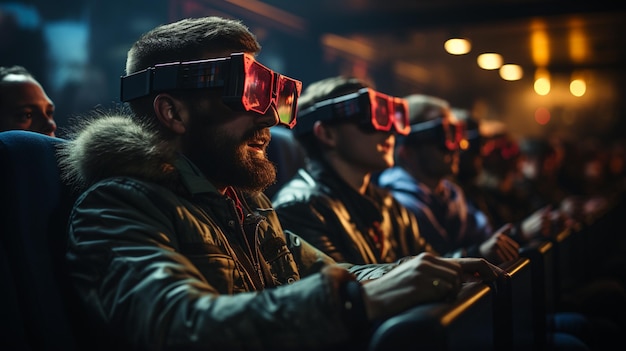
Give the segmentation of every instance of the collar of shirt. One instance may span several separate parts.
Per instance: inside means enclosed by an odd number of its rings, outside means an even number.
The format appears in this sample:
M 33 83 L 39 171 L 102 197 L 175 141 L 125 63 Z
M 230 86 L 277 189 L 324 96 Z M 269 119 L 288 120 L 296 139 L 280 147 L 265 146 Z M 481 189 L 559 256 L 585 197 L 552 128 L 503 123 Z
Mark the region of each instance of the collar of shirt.
M 225 195 L 232 199 L 235 202 L 236 208 L 242 222 L 244 221 L 244 214 L 242 205 L 240 201 L 234 188 L 229 186 L 230 187 L 227 187 L 225 191 Z

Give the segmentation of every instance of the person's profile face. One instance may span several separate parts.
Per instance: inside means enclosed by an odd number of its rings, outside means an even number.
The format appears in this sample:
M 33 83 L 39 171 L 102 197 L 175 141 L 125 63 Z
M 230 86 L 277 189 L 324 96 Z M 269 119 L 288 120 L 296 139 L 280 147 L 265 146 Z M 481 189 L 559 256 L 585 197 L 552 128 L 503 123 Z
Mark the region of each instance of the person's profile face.
M 348 122 L 330 126 L 337 134 L 334 148 L 336 152 L 345 163 L 368 172 L 374 172 L 383 170 L 394 166 L 394 160 L 395 134 L 391 132 L 371 131 L 365 131 L 355 123 Z
M 8 75 L 0 83 L 0 131 L 11 130 L 27 130 L 53 136 L 57 127 L 53 117 L 55 106 L 51 100 L 37 81 L 30 77 L 19 75 Z
M 437 143 L 425 143 L 418 148 L 418 155 L 423 171 L 433 177 L 439 178 L 458 173 L 459 161 L 459 153 L 455 151 L 445 150 Z
M 207 177 L 218 186 L 229 185 L 252 191 L 262 191 L 275 181 L 276 173 L 274 166 L 266 157 L 266 150 L 271 138 L 269 128 L 259 122 L 262 118 L 257 113 L 233 110 L 222 102 L 218 94 L 213 96 L 207 95 L 203 97 L 196 96 L 192 103 L 188 103 L 189 122 L 184 138 L 184 152 L 203 172 Z M 273 114 L 275 111 L 267 111 Z

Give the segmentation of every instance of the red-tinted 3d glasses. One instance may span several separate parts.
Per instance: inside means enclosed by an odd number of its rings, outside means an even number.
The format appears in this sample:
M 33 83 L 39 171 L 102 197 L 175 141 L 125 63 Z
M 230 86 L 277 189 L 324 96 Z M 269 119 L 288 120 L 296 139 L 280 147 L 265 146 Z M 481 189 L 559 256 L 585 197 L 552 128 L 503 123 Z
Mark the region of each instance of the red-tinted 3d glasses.
M 487 139 L 482 146 L 481 151 L 482 156 L 485 157 L 499 158 L 503 160 L 508 160 L 513 159 L 519 156 L 520 152 L 519 145 L 513 140 L 505 136 L 498 136 Z
M 367 131 L 379 131 L 390 132 L 393 127 L 398 134 L 407 135 L 411 129 L 408 123 L 408 106 L 406 100 L 381 93 L 369 88 L 362 88 L 356 92 L 326 100 L 320 101 L 309 107 L 300 111 L 298 124 L 294 131 L 298 134 L 312 133 L 314 122 L 319 121 L 333 122 L 350 121 L 356 121 L 361 128 Z
M 297 101 L 302 89 L 302 83 L 298 81 L 275 72 L 256 61 L 253 56 L 243 53 L 235 53 L 228 57 L 185 62 L 176 62 L 157 65 L 121 78 L 121 100 L 125 102 L 163 91 L 193 89 L 222 88 L 222 99 L 224 103 L 235 109 L 240 109 L 265 114 L 272 104 L 276 109 L 279 116 L 279 124 L 292 128 L 296 123 Z
M 463 137 L 463 126 L 459 123 L 455 123 L 449 119 L 442 117 L 419 123 L 414 124 L 410 126 L 410 132 L 412 140 L 418 141 L 422 143 L 434 143 L 439 145 L 442 149 L 450 151 L 455 151 L 459 149 L 459 144 Z

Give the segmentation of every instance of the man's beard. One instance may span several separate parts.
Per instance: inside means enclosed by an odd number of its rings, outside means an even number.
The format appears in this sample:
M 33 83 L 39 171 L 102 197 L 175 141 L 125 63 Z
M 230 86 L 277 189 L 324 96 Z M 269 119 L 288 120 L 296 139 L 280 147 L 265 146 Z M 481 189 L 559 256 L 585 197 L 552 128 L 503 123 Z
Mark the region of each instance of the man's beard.
M 241 140 L 234 139 L 230 136 L 218 131 L 209 136 L 212 143 L 212 151 L 203 155 L 203 163 L 208 166 L 203 169 L 208 178 L 217 184 L 235 187 L 244 191 L 253 192 L 261 192 L 274 183 L 276 178 L 276 170 L 274 164 L 265 157 L 261 157 L 257 152 L 249 149 L 248 145 L 248 141 L 260 135 L 269 134 L 269 129 L 261 131 L 254 131 L 243 136 Z

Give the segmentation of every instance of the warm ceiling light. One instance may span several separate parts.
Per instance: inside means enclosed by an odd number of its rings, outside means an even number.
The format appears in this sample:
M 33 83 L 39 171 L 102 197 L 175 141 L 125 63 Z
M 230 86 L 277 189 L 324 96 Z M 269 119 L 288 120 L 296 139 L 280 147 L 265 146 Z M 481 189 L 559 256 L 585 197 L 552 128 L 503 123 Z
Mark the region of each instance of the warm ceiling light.
M 586 84 L 584 80 L 582 79 L 575 79 L 570 82 L 570 90 L 571 94 L 577 97 L 580 97 L 584 95 L 586 91 Z
M 551 88 L 550 74 L 548 70 L 544 68 L 538 68 L 535 72 L 535 77 L 534 88 L 535 92 L 539 95 L 545 96 L 550 92 Z
M 531 38 L 530 36 L 531 54 L 535 65 L 542 67 L 547 65 L 550 60 L 550 44 L 549 37 L 546 30 L 547 25 L 544 20 L 535 19 L 531 24 Z
M 487 70 L 492 70 L 500 68 L 502 65 L 502 56 L 496 53 L 483 53 L 477 57 L 477 62 L 480 68 Z
M 521 79 L 523 75 L 523 71 L 521 67 L 521 66 L 514 64 L 507 64 L 500 67 L 499 73 L 502 79 L 510 81 L 513 81 Z
M 579 19 L 571 19 L 569 23 L 570 29 L 568 36 L 568 45 L 570 58 L 575 62 L 578 63 L 584 62 L 592 53 L 590 48 L 589 37 L 585 34 L 584 27 L 584 23 Z
M 539 95 L 545 96 L 546 95 L 550 92 L 551 87 L 550 80 L 547 78 L 539 78 L 535 80 L 534 84 L 534 88 L 535 92 Z
M 461 55 L 469 53 L 471 49 L 471 44 L 468 40 L 460 38 L 453 38 L 447 40 L 444 44 L 444 48 L 449 54 L 456 55 Z

